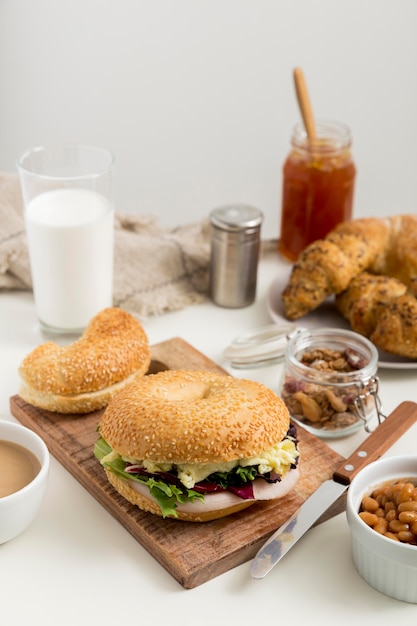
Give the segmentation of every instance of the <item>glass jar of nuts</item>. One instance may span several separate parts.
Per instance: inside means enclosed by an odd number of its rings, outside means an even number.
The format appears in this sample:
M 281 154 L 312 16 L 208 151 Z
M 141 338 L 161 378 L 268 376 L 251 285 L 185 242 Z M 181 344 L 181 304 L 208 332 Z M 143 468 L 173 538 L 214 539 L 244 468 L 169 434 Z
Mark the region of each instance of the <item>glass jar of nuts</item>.
M 333 438 L 347 436 L 364 426 L 370 432 L 383 418 L 380 408 L 377 371 L 378 363 L 378 351 L 369 340 L 354 332 L 348 330 L 323 328 L 310 330 L 300 329 L 290 337 L 287 346 L 279 394 L 287 406 L 294 422 L 321 438 Z

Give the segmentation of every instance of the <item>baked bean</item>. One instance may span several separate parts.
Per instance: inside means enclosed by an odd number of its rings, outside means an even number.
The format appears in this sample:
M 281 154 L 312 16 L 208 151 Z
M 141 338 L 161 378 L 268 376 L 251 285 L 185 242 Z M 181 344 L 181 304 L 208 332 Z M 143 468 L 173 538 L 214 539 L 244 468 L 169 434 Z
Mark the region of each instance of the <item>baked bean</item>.
M 386 514 L 385 518 L 386 518 L 388 522 L 390 522 L 396 519 L 397 517 L 396 507 L 392 509 L 390 509 Z
M 398 509 L 399 512 L 408 511 L 416 511 L 417 513 L 417 499 L 399 504 Z
M 381 534 L 385 534 L 387 532 L 388 528 L 388 523 L 386 519 L 384 518 L 379 518 L 373 527 L 375 531 Z
M 398 493 L 396 497 L 396 504 L 398 505 L 400 504 L 411 500 L 412 494 L 414 490 L 414 485 L 410 483 L 406 483 L 403 487 Z
M 417 512 L 415 511 L 403 511 L 398 513 L 398 520 L 401 522 L 405 523 L 410 524 L 416 521 L 417 521 Z
M 363 521 L 369 526 L 373 527 L 376 523 L 378 520 L 377 516 L 373 513 L 371 513 L 368 511 L 364 511 L 359 513 L 360 516 Z
M 410 543 L 412 542 L 414 538 L 414 534 L 409 530 L 401 530 L 403 531 L 399 531 L 397 535 L 399 540 L 402 542 L 406 543 Z
M 374 513 L 379 507 L 380 509 L 378 501 L 374 498 L 369 496 L 367 496 L 363 498 L 362 502 L 362 506 L 363 510 L 368 511 Z
M 398 533 L 404 531 L 408 531 L 410 527 L 406 524 L 402 523 L 398 520 L 394 520 L 389 522 L 388 527 L 391 532 Z
M 383 535 L 386 537 L 399 542 L 399 539 L 397 535 L 393 533 L 389 532 L 387 532 Z
M 403 482 L 397 482 L 387 487 L 385 494 L 388 500 L 395 500 L 397 493 L 403 488 L 404 484 Z
M 385 484 L 373 490 L 371 494 L 364 496 L 361 503 L 359 514 L 362 520 L 375 531 L 393 540 L 417 546 L 417 486 L 408 480 L 400 480 L 395 482 Z

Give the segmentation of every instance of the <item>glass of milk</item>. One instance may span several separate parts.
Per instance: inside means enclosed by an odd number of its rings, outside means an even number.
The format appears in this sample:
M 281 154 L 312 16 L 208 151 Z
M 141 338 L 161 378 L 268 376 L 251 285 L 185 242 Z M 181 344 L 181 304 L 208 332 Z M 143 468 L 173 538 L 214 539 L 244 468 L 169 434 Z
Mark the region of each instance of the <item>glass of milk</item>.
M 100 147 L 74 144 L 65 144 L 48 147 L 35 147 L 24 153 L 17 163 L 23 197 L 27 238 L 36 311 L 42 330 L 51 333 L 80 334 L 92 318 L 101 310 L 112 305 L 113 279 L 114 211 L 112 196 L 112 171 L 114 160 L 112 153 Z

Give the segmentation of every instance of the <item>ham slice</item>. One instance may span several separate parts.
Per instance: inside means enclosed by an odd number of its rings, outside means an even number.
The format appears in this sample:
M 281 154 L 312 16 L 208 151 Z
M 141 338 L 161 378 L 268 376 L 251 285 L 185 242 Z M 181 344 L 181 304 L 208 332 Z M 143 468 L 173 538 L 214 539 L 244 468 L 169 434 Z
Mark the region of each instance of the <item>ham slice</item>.
M 242 498 L 228 491 L 223 491 L 206 494 L 204 496 L 204 501 L 197 500 L 183 504 L 177 503 L 177 511 L 188 512 L 192 512 L 197 514 L 209 511 L 222 510 L 237 504 L 242 503 Z M 253 483 L 253 487 L 255 500 L 264 500 L 277 499 L 281 498 L 293 489 L 299 478 L 299 468 L 289 470 L 282 480 L 276 483 L 269 483 L 261 478 L 257 478 Z M 144 496 L 155 501 L 150 492 L 147 486 L 135 481 L 129 481 L 130 486 Z

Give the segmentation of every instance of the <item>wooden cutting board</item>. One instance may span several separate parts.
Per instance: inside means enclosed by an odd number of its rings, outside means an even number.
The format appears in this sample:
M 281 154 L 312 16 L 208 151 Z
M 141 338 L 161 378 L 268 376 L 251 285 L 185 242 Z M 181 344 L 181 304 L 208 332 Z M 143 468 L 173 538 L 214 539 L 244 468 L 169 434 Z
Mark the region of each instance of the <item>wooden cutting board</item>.
M 330 477 L 343 458 L 320 440 L 298 426 L 301 477 L 293 492 L 281 501 L 258 503 L 232 516 L 206 523 L 194 523 L 162 518 L 139 510 L 121 497 L 108 482 L 101 466 L 94 456 L 93 451 L 97 436 L 96 429 L 103 411 L 81 415 L 61 415 L 38 409 L 25 402 L 16 394 L 10 400 L 11 413 L 23 424 L 38 433 L 46 443 L 51 453 L 138 541 L 184 588 L 191 589 L 253 558 L 260 547 L 275 530 L 286 521 L 319 485 Z M 149 372 L 153 373 L 167 369 L 203 369 L 227 374 L 228 373 L 179 337 L 151 346 L 152 360 Z M 341 499 L 318 522 L 323 521 L 344 510 L 345 501 Z

